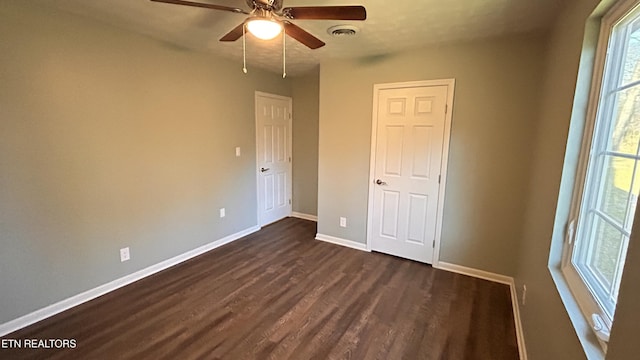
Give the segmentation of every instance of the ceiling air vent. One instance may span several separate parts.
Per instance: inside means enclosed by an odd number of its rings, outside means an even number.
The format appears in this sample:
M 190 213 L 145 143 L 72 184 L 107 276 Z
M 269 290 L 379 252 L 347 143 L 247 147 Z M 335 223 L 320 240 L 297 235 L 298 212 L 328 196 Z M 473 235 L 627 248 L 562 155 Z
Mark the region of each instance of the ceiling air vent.
M 358 28 L 354 26 L 346 25 L 336 25 L 338 26 L 333 26 L 328 29 L 327 32 L 331 35 L 337 37 L 347 37 L 356 35 L 358 31 Z

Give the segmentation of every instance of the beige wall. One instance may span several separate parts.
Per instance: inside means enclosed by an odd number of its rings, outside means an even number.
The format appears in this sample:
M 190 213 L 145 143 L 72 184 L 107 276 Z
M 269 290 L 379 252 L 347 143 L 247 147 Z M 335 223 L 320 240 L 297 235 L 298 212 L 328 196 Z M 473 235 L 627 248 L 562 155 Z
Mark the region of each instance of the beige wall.
M 293 100 L 293 211 L 310 215 L 317 215 L 318 164 L 318 127 L 319 105 L 319 67 L 306 74 L 291 79 Z
M 479 269 L 510 275 L 515 272 L 523 219 L 531 153 L 531 134 L 536 119 L 543 53 L 544 38 L 537 36 L 516 36 L 455 45 L 428 48 L 407 53 L 354 60 L 340 60 L 322 64 L 320 71 L 320 112 L 318 233 L 325 234 L 362 243 L 366 242 L 366 229 L 373 84 L 380 83 L 451 78 L 456 79 L 447 191 L 444 206 L 444 219 L 440 260 Z M 348 217 L 348 228 L 339 228 L 339 216 Z
M 256 225 L 254 90 L 290 96 L 290 84 L 279 76 L 254 69 L 247 75 L 242 74 L 240 64 L 186 51 L 137 35 L 76 17 L 17 2 L 2 1 L 0 5 L 0 250 L 0 324 L 7 321 L 218 239 Z M 132 259 L 120 264 L 119 248 L 130 246 Z M 227 216 L 222 219 L 217 215 L 220 207 L 225 207 Z M 235 157 L 235 146 L 242 147 L 242 158 Z
M 615 321 L 612 330 L 607 357 L 608 360 L 619 360 L 636 359 L 640 353 L 640 343 L 638 340 L 638 336 L 640 329 L 640 289 L 638 285 L 640 282 L 640 230 L 640 208 L 637 208 L 633 226 L 634 232 L 631 236 L 627 253 L 627 257 L 624 269 L 615 317 Z
M 562 246 L 564 227 L 567 221 L 585 116 L 599 26 L 598 16 L 610 5 L 611 1 L 602 1 L 593 16 L 589 17 L 600 2 L 596 0 L 583 1 L 575 0 L 564 4 L 550 33 L 548 55 L 545 62 L 545 70 L 539 121 L 535 134 L 533 168 L 528 190 L 527 210 L 516 280 L 518 286 L 527 285 L 527 304 L 520 307 L 529 359 L 582 359 L 586 356 L 551 275 L 555 275 L 561 292 L 568 292 L 558 271 Z M 635 359 L 640 350 L 637 339 L 638 327 L 640 323 L 640 292 L 637 287 L 640 271 L 640 249 L 635 243 L 640 240 L 636 230 L 632 236 L 628 253 L 607 359 Z M 584 335 L 583 340 L 587 349 L 595 349 L 593 342 L 594 337 L 587 324 L 578 316 L 575 324 Z M 576 308 L 576 304 L 565 298 L 568 305 Z
M 531 360 L 559 358 L 576 359 L 586 358 L 548 269 L 549 252 L 568 131 L 583 39 L 585 22 L 594 5 L 594 1 L 582 2 L 575 1 L 566 6 L 559 15 L 556 27 L 552 30 L 549 42 L 549 51 L 546 63 L 540 116 L 535 134 L 533 171 L 527 193 L 527 214 L 522 241 L 516 280 L 519 286 L 527 284 L 527 305 L 520 308 L 528 353 Z

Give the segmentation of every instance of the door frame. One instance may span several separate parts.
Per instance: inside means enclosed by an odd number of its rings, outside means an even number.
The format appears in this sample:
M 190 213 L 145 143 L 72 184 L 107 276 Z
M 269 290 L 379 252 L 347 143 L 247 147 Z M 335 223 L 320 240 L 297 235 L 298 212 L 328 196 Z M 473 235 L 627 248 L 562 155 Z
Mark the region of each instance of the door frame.
M 379 98 L 378 94 L 380 90 L 435 86 L 447 86 L 447 93 L 443 143 L 442 160 L 440 170 L 441 180 L 438 195 L 435 236 L 435 244 L 433 253 L 432 266 L 437 267 L 439 263 L 441 235 L 443 218 L 444 201 L 447 179 L 447 172 L 451 130 L 455 82 L 455 78 L 445 79 L 415 81 L 391 83 L 374 84 L 373 91 L 371 146 L 370 159 L 370 166 L 368 200 L 367 228 L 366 245 L 367 251 L 372 251 L 372 241 L 371 237 L 373 225 L 374 187 L 376 156 L 378 115 L 378 104 Z
M 288 124 L 287 155 L 289 159 L 287 181 L 289 185 L 287 193 L 289 204 L 289 216 L 291 216 L 292 210 L 292 190 L 293 186 L 292 179 L 292 139 L 293 135 L 292 122 L 292 98 L 290 97 L 263 92 L 259 91 L 255 91 L 254 100 L 254 119 L 255 141 L 255 148 L 256 156 L 255 161 L 256 183 L 256 202 L 257 206 L 256 210 L 257 218 L 257 225 L 261 228 L 267 224 L 262 224 L 261 213 L 260 194 L 260 175 L 261 173 L 258 168 L 259 158 L 258 105 L 258 97 L 270 98 L 287 101 L 289 114 Z

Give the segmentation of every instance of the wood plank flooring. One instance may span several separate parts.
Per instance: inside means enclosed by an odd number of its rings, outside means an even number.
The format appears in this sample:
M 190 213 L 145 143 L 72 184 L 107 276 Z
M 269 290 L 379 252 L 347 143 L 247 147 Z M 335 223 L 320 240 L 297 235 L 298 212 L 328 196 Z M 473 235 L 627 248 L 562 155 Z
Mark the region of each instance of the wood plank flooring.
M 430 266 L 382 254 L 363 252 L 314 240 L 316 223 L 289 217 L 258 232 L 4 337 L 3 339 L 76 339 L 76 349 L 0 349 L 0 359 L 466 359 L 518 359 L 518 352 L 508 286 L 434 269 Z

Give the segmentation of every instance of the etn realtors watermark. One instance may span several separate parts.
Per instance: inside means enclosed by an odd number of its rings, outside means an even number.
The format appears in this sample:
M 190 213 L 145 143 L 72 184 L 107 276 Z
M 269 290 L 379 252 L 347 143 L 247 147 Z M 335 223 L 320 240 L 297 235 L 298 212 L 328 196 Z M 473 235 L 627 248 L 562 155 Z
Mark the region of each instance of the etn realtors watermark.
M 0 348 L 5 349 L 72 349 L 76 348 L 77 344 L 75 339 L 0 339 Z

